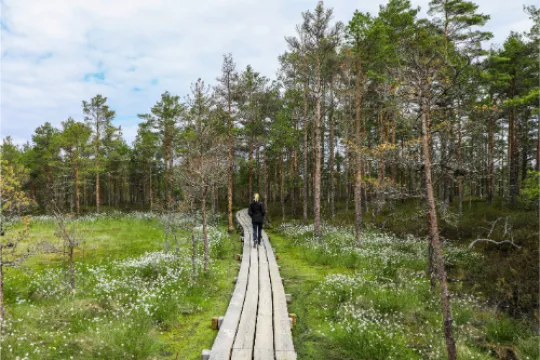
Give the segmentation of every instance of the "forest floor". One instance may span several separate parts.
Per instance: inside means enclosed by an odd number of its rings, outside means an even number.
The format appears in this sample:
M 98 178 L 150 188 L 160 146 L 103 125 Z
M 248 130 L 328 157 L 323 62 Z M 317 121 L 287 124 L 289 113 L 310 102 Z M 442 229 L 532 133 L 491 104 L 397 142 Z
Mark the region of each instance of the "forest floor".
M 163 228 L 156 219 L 144 214 L 131 215 L 85 216 L 73 224 L 86 240 L 76 253 L 76 292 L 72 294 L 68 279 L 68 265 L 65 258 L 57 254 L 41 254 L 29 257 L 21 268 L 7 268 L 5 275 L 6 304 L 9 320 L 3 328 L 1 359 L 41 359 L 200 359 L 202 349 L 211 347 L 216 334 L 211 328 L 211 317 L 225 313 L 233 286 L 232 280 L 238 268 L 233 256 L 240 246 L 237 235 L 227 235 L 225 227 L 210 227 L 210 271 L 205 275 L 202 271 L 202 258 L 197 259 L 199 275 L 192 277 L 191 248 L 191 233 L 186 229 L 178 230 L 179 246 L 169 239 L 169 252 L 164 252 Z M 31 225 L 29 243 L 45 240 L 55 243 L 61 248 L 61 241 L 55 237 L 55 223 L 50 217 L 34 217 Z M 202 247 L 199 241 L 199 254 Z
M 293 333 L 295 345 L 300 359 L 445 359 L 445 349 L 438 289 L 432 292 L 426 275 L 427 263 L 427 244 L 419 218 L 414 221 L 411 207 L 396 207 L 392 210 L 365 216 L 367 227 L 362 237 L 362 246 L 359 250 L 355 246 L 351 219 L 341 212 L 336 215 L 336 221 L 324 223 L 324 242 L 313 241 L 313 226 L 301 226 L 300 221 L 288 219 L 282 223 L 280 209 L 271 207 L 273 229 L 269 232 L 272 242 L 280 256 L 281 273 L 285 281 L 286 292 L 294 296 L 288 311 L 297 315 L 298 321 Z M 455 333 L 459 359 L 540 359 L 537 323 L 532 313 L 513 316 L 493 305 L 493 296 L 487 283 L 473 287 L 475 269 L 493 266 L 491 256 L 482 245 L 479 252 L 468 249 L 469 239 L 463 235 L 459 241 L 445 241 L 445 259 L 449 272 Z M 534 213 L 511 214 L 514 233 L 525 234 L 522 226 L 534 236 Z M 481 224 L 492 221 L 479 204 L 474 204 L 466 212 L 477 210 L 477 216 L 467 215 L 467 223 L 486 233 L 491 229 L 483 230 Z M 509 256 L 514 264 L 524 260 L 523 252 L 517 255 L 509 249 L 497 249 L 506 267 Z M 535 246 L 526 238 L 515 236 L 513 240 L 522 245 Z M 379 229 L 389 214 L 395 221 L 387 221 L 385 233 Z M 443 233 L 449 234 L 443 219 Z M 530 279 L 538 276 L 536 264 L 536 274 L 529 274 Z M 462 225 L 462 231 L 474 231 Z M 502 295 L 505 289 L 498 289 Z

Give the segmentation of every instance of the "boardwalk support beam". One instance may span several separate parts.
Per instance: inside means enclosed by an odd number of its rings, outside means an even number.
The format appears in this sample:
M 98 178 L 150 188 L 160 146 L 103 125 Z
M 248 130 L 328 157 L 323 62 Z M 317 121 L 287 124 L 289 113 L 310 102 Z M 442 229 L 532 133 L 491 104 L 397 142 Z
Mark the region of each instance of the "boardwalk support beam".
M 209 360 L 210 358 L 211 353 L 210 350 L 206 350 L 206 349 L 202 351 L 202 355 L 201 360 Z

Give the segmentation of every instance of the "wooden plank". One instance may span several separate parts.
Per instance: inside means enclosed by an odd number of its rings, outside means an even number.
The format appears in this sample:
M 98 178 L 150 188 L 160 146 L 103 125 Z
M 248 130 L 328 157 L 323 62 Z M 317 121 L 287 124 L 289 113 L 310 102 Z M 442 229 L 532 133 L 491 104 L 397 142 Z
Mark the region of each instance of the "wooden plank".
M 255 321 L 257 310 L 259 287 L 258 255 L 257 248 L 253 247 L 251 241 L 247 242 L 251 248 L 250 251 L 250 259 L 249 277 L 246 296 L 236 337 L 233 346 L 232 360 L 237 360 L 243 359 L 247 355 L 251 360 L 254 343 L 256 322 Z M 244 351 L 234 351 L 237 349 L 241 349 Z
M 254 352 L 254 360 L 274 360 L 274 350 L 272 349 L 255 349 Z
M 273 327 L 273 318 L 272 293 L 268 262 L 268 257 L 266 247 L 262 242 L 258 249 L 259 263 L 259 303 L 257 315 L 257 323 L 255 339 L 255 345 L 254 360 L 274 360 Z
M 244 241 L 242 262 L 239 270 L 238 279 L 225 315 L 222 323 L 211 350 L 210 360 L 230 360 L 231 352 L 238 328 L 246 294 L 248 279 L 250 259 L 251 249 L 251 245 L 250 241 Z M 245 222 L 243 212 L 239 212 L 237 216 L 238 221 Z M 249 232 L 245 235 L 248 240 L 251 237 Z
M 233 348 L 231 359 L 238 360 L 252 360 L 253 358 L 253 349 L 243 349 L 235 348 L 234 350 Z
M 275 360 L 296 360 L 297 358 L 297 356 L 295 352 L 293 351 L 276 351 L 275 358 Z
M 294 353 L 294 345 L 293 345 L 291 329 L 289 323 L 285 293 L 281 278 L 274 253 L 271 247 L 266 234 L 263 234 L 263 240 L 266 248 L 268 260 L 269 270 L 271 281 L 273 301 L 274 340 L 276 355 L 280 354 L 280 356 L 290 356 L 291 353 Z

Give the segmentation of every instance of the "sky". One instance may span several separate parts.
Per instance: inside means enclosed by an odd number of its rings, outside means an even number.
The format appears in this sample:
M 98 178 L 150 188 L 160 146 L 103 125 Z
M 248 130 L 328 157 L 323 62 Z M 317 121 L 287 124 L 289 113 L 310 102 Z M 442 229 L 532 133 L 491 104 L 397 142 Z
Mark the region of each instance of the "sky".
M 30 142 L 34 130 L 47 121 L 58 127 L 69 117 L 83 121 L 81 102 L 99 94 L 108 97 L 108 104 L 117 114 L 114 124 L 121 127 L 125 139 L 131 144 L 135 137 L 139 120 L 136 114 L 147 113 L 163 92 L 168 91 L 183 97 L 190 92 L 190 84 L 201 77 L 207 84 L 214 85 L 220 73 L 223 54 L 231 52 L 239 70 L 244 69 L 248 64 L 263 75 L 274 79 L 278 66 L 278 56 L 288 49 L 284 37 L 295 35 L 295 25 L 301 22 L 301 13 L 316 6 L 316 0 L 47 0 L 1 0 L 0 26 L 0 137 L 11 136 L 15 144 Z M 501 45 L 511 31 L 523 32 L 529 30 L 532 24 L 523 10 L 523 4 L 533 4 L 538 1 L 476 0 L 481 12 L 492 16 L 485 29 L 495 34 L 490 43 Z M 348 22 L 355 10 L 376 14 L 383 1 L 325 0 L 325 6 L 333 8 L 335 21 Z M 420 6 L 425 17 L 429 0 L 411 0 L 412 6 Z

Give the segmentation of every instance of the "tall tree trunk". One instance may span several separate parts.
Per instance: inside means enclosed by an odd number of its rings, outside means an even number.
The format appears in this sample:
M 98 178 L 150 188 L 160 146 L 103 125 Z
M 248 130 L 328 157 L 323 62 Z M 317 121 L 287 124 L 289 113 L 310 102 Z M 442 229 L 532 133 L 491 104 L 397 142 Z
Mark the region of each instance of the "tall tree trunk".
M 463 212 L 463 181 L 462 148 L 462 130 L 461 117 L 458 111 L 458 138 L 457 142 L 458 162 L 458 214 L 461 219 Z
M 268 159 L 266 153 L 266 148 L 263 154 L 263 164 L 264 168 L 263 171 L 264 185 L 263 192 L 264 190 L 263 199 L 264 206 L 267 211 L 267 216 L 264 217 L 265 224 L 267 227 L 270 222 L 270 213 L 268 210 L 268 205 L 269 187 L 268 164 Z
M 294 219 L 297 215 L 297 211 L 298 189 L 298 153 L 296 149 L 294 149 L 293 152 L 293 170 L 292 177 L 293 181 L 292 194 L 293 194 L 292 199 L 292 215 Z
M 173 164 L 174 160 L 173 160 L 172 139 L 172 134 L 170 138 L 169 153 L 169 188 L 168 199 L 169 209 L 172 211 L 174 207 L 174 183 Z
M 357 246 L 360 246 L 360 237 L 362 230 L 362 205 L 361 201 L 362 181 L 362 148 L 363 138 L 361 122 L 361 108 L 362 96 L 363 78 L 359 61 L 358 62 L 355 95 L 355 151 L 355 183 L 354 190 L 355 212 L 355 238 Z
M 216 214 L 216 199 L 215 184 L 212 184 L 211 187 L 211 207 L 212 215 L 215 216 Z
M 253 163 L 252 165 L 253 157 L 253 137 L 251 136 L 249 145 L 248 160 L 248 201 L 251 201 L 253 198 Z
M 192 250 L 191 258 L 192 262 L 192 277 L 196 277 L 197 275 L 197 267 L 196 260 L 197 256 L 196 245 L 196 238 L 194 233 L 193 230 L 191 236 Z
M 329 173 L 330 200 L 330 214 L 332 219 L 334 219 L 335 213 L 335 184 L 334 173 L 335 159 L 334 136 L 335 138 L 334 129 L 334 106 L 333 79 L 331 85 L 331 106 L 329 112 Z
M 107 174 L 107 197 L 109 209 L 110 209 L 111 205 L 111 199 L 112 195 L 111 190 L 112 185 L 111 184 L 111 176 L 109 171 Z
M 536 148 L 536 162 L 535 169 L 537 172 L 540 171 L 540 121 L 538 121 L 537 137 Z
M 96 212 L 99 213 L 100 211 L 100 176 L 99 171 L 96 170 Z
M 87 194 L 86 179 L 87 178 L 83 177 L 83 201 L 86 208 L 87 208 L 88 204 L 87 199 Z
M 307 81 L 304 84 L 304 111 L 303 134 L 303 224 L 307 226 L 308 214 L 308 187 L 309 183 L 308 162 L 308 103 L 308 86 Z
M 379 139 L 380 145 L 384 146 L 386 142 L 385 135 L 385 120 L 386 112 L 385 110 L 381 110 L 378 115 L 378 121 Z M 379 188 L 384 181 L 385 175 L 385 169 L 384 154 L 382 154 L 378 160 L 378 182 Z
M 509 143 L 509 181 L 510 195 L 511 205 L 515 206 L 517 199 L 518 191 L 518 148 L 516 142 L 516 125 L 515 110 L 513 107 L 510 111 L 509 122 L 508 145 Z
M 284 159 L 283 150 L 280 156 L 280 200 L 282 211 L 282 220 L 284 223 L 285 219 L 285 199 L 284 195 L 285 187 L 285 163 Z
M 164 192 L 162 200 L 165 205 L 165 208 L 167 208 L 168 197 L 169 191 L 169 174 L 168 167 L 169 163 L 168 158 L 168 132 L 167 125 L 165 125 L 164 144 L 164 169 L 163 190 Z
M 321 239 L 321 229 L 320 231 L 321 224 L 320 211 L 321 189 L 321 124 L 322 120 L 321 99 L 321 61 L 318 57 L 316 65 L 316 113 L 314 127 L 314 181 L 313 194 L 314 202 L 313 206 L 314 212 L 314 237 L 319 240 Z
M 74 257 L 74 246 L 70 244 L 69 249 L 69 256 L 70 276 L 70 285 L 72 293 L 75 293 L 75 276 Z
M 260 164 L 259 166 L 259 161 L 257 161 L 257 192 L 260 193 L 261 193 L 260 187 L 261 169 Z M 260 151 L 258 147 L 257 150 L 257 159 L 259 159 Z
M 488 165 L 487 188 L 488 186 L 487 193 L 487 200 L 490 205 L 493 199 L 493 180 L 494 174 L 493 176 L 494 164 L 493 158 L 494 146 L 494 126 L 495 120 L 493 114 L 490 114 L 489 122 L 488 143 L 488 149 L 487 153 L 488 159 Z
M 75 194 L 76 208 L 77 214 L 80 214 L 80 198 L 79 179 L 79 162 L 77 157 L 77 159 L 75 162 Z
M 150 164 L 149 169 L 149 192 L 150 208 L 150 212 L 152 212 L 153 206 L 153 193 L 152 174 L 152 168 Z M 122 193 L 124 192 L 121 192 L 121 196 L 122 198 Z
M 0 322 L 3 322 L 5 319 L 5 314 L 4 295 L 4 283 L 3 272 L 4 268 L 3 261 L 3 246 L 0 242 Z
M 420 96 L 421 112 L 422 130 L 423 134 L 422 139 L 422 146 L 424 161 L 424 167 L 428 213 L 429 235 L 435 259 L 435 263 L 440 285 L 441 295 L 441 301 L 444 323 L 444 329 L 447 351 L 449 360 L 457 360 L 456 346 L 453 335 L 451 308 L 449 298 L 449 293 L 447 285 L 445 268 L 441 245 L 439 237 L 438 222 L 435 203 L 431 173 L 430 134 L 430 123 L 429 114 L 430 110 L 429 99 L 429 83 L 425 80 Z
M 228 206 L 227 210 L 228 214 L 228 232 L 231 233 L 234 231 L 233 216 L 232 208 L 233 206 L 233 141 L 232 128 L 231 107 L 230 90 L 229 88 L 228 107 L 228 169 L 228 191 L 227 196 Z
M 204 272 L 207 272 L 209 267 L 209 251 L 208 247 L 207 226 L 206 203 L 206 194 L 207 190 L 206 185 L 203 181 L 202 194 L 202 207 L 203 229 L 203 236 L 204 258 Z

